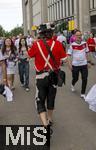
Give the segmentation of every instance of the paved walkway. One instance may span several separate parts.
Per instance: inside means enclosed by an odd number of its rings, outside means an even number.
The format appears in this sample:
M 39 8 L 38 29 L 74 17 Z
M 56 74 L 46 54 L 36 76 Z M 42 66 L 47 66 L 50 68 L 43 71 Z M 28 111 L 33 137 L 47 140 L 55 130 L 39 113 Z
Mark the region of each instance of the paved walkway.
M 73 94 L 70 90 L 71 76 L 71 74 L 68 68 L 65 65 L 66 74 L 67 72 L 67 77 L 66 86 L 62 86 L 64 87 L 58 89 L 58 91 L 56 99 L 56 107 L 54 115 L 54 124 L 53 129 L 54 131 L 53 136 L 51 140 L 51 150 L 96 150 L 96 113 L 93 112 L 88 109 L 88 104 L 84 102 L 85 101 L 80 98 L 80 92 L 81 80 L 77 83 L 76 88 L 77 91 Z M 10 103 L 6 102 L 2 96 L 0 96 L 0 124 L 20 124 L 27 125 L 38 124 L 39 120 L 35 107 L 34 99 L 35 95 L 35 83 L 34 79 L 35 75 L 34 69 L 30 74 L 30 92 L 26 92 L 20 85 L 18 78 L 18 74 L 16 75 L 16 79 L 15 84 L 16 88 L 14 92 L 14 97 L 15 97 L 14 101 Z M 89 78 L 87 90 L 87 92 L 96 81 L 96 67 L 92 67 L 89 71 Z M 33 66 L 32 68 L 29 70 L 32 70 Z

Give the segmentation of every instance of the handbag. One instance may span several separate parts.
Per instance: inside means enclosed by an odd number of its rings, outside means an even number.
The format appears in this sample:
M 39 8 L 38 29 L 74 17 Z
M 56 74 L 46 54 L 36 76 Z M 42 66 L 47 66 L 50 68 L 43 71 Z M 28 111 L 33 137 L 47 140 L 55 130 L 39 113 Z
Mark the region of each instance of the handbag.
M 49 77 L 50 82 L 53 84 L 57 85 L 58 87 L 62 87 L 63 85 L 64 84 L 65 84 L 66 75 L 64 71 L 60 69 L 58 69 L 58 66 L 55 58 L 50 49 L 50 48 L 46 42 L 44 38 L 43 41 L 49 54 L 52 59 L 54 64 L 55 70 L 50 72 Z

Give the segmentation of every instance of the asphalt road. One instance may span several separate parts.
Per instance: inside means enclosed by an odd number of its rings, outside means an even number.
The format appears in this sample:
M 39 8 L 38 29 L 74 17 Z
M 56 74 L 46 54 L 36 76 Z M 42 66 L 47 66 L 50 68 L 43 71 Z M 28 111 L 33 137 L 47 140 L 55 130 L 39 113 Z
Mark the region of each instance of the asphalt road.
M 58 92 L 57 93 L 55 109 L 53 118 L 54 122 L 53 129 L 53 135 L 51 139 L 51 150 L 96 150 L 96 113 L 89 110 L 88 105 L 84 100 L 80 98 L 80 96 L 81 78 L 79 81 L 76 85 L 76 92 L 72 93 L 70 89 L 71 79 L 71 73 L 67 67 L 66 66 L 62 68 L 66 71 L 67 76 L 66 81 L 66 86 L 61 87 L 63 88 L 58 88 Z M 0 125 L 13 125 L 17 124 L 26 125 L 30 125 L 39 124 L 40 122 L 39 118 L 37 114 L 34 101 L 35 93 L 35 79 L 34 81 L 35 76 L 35 72 L 32 66 L 30 68 L 30 92 L 26 92 L 20 85 L 18 74 L 18 72 L 17 72 L 15 80 L 15 88 L 16 88 L 14 92 L 14 101 L 9 103 L 1 96 L 0 97 Z M 95 66 L 90 69 L 89 70 L 89 76 L 87 89 L 87 93 L 92 86 L 92 85 L 96 83 L 96 66 Z

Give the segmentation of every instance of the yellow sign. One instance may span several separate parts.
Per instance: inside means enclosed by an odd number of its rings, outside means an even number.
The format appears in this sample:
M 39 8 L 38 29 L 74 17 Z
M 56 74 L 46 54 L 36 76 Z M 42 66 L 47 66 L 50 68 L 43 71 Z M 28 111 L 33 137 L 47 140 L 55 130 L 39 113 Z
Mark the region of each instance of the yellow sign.
M 68 30 L 71 31 L 71 21 L 68 21 Z
M 71 31 L 75 29 L 75 21 L 74 20 L 70 20 L 68 23 L 68 30 Z
M 35 26 L 32 26 L 32 30 L 35 31 L 33 30 L 37 30 L 37 26 L 33 25 Z
M 73 20 L 71 21 L 72 29 L 73 31 L 75 28 L 75 21 Z

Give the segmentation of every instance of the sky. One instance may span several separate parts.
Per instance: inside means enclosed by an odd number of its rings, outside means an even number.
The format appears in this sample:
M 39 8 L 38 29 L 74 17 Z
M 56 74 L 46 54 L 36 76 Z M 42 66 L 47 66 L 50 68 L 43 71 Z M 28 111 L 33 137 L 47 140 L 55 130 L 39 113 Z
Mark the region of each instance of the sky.
M 15 27 L 20 26 L 21 26 L 23 22 L 22 19 L 23 21 L 22 16 L 22 0 L 0 0 L 0 24 L 3 28 L 4 30 L 9 31 Z

